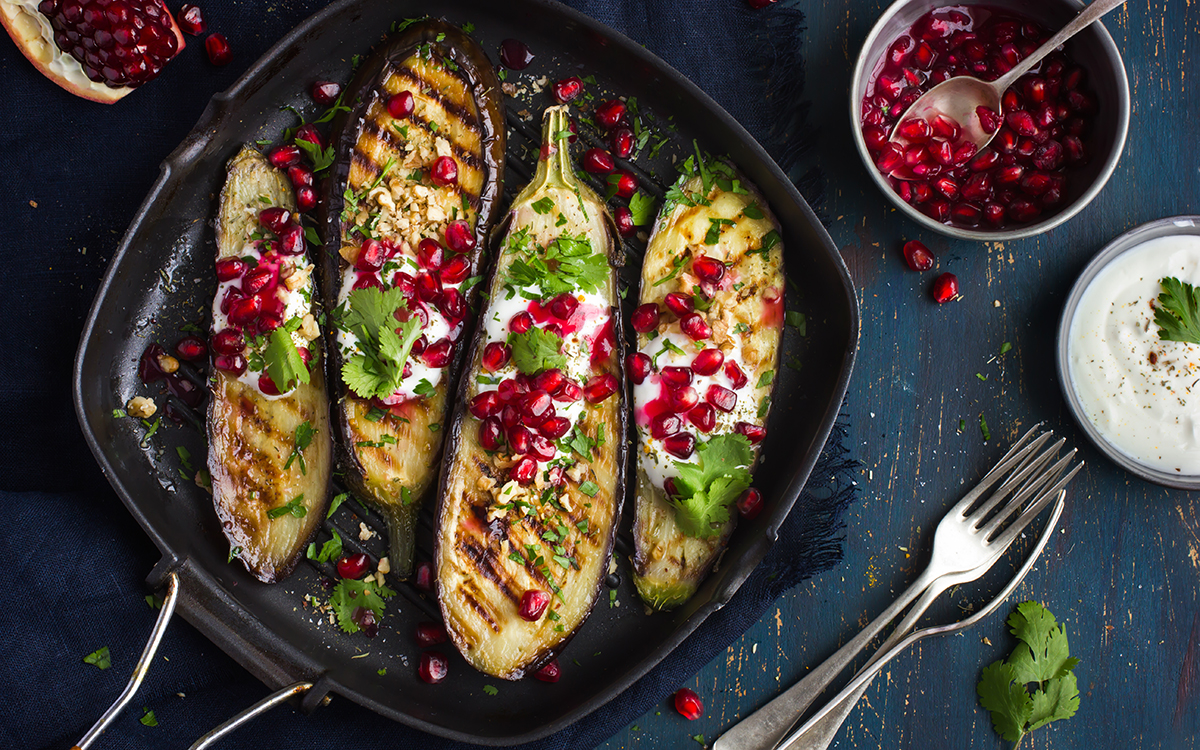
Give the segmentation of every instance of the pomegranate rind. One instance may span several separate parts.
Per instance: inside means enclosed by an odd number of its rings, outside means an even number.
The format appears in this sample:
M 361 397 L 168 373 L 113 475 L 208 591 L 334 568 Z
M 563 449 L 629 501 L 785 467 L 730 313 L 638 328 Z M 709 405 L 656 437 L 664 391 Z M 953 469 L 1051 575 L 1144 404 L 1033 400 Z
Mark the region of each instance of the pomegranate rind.
M 113 87 L 89 79 L 78 60 L 58 47 L 53 40 L 53 31 L 48 19 L 36 9 L 36 4 L 27 4 L 10 0 L 0 0 L 0 22 L 21 52 L 43 75 L 68 92 L 85 99 L 99 103 L 112 104 L 129 94 L 136 88 L 127 86 Z M 175 56 L 186 46 L 183 36 L 173 16 L 164 5 L 162 9 L 170 20 L 172 31 L 177 38 L 178 46 Z

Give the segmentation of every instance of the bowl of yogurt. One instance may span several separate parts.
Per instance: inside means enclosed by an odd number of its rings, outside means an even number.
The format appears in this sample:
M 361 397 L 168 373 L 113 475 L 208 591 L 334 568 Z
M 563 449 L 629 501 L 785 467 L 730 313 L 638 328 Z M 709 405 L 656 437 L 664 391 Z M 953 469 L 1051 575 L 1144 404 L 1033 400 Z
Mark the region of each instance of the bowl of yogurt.
M 1162 219 L 1138 227 L 1116 238 L 1092 259 L 1072 288 L 1060 322 L 1057 346 L 1057 370 L 1063 393 L 1077 421 L 1094 444 L 1119 466 L 1149 481 L 1175 488 L 1200 489 L 1200 343 L 1162 339 L 1155 313 L 1169 314 L 1160 300 L 1163 279 L 1172 278 L 1200 289 L 1200 216 L 1181 216 Z

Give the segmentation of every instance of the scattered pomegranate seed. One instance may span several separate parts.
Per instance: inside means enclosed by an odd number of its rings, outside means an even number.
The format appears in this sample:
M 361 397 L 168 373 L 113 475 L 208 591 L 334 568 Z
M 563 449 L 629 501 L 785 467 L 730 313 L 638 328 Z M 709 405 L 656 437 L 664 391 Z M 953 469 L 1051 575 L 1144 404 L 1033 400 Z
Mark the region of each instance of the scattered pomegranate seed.
M 418 645 L 423 648 L 426 648 L 448 641 L 448 635 L 444 627 L 441 623 L 431 622 L 426 621 L 417 624 L 415 631 L 415 639 Z
M 691 384 L 693 379 L 693 371 L 688 367 L 668 366 L 663 368 L 660 374 L 662 381 L 669 387 L 673 389 L 683 388 Z
M 755 518 L 760 514 L 763 508 L 762 495 L 756 488 L 750 488 L 741 496 L 737 502 L 737 508 L 740 515 L 748 520 Z
M 335 82 L 327 81 L 316 81 L 311 85 L 310 93 L 315 102 L 327 106 L 333 105 L 341 93 L 342 89 L 341 85 Z
M 228 316 L 231 323 L 243 326 L 253 322 L 257 319 L 262 310 L 262 300 L 258 295 L 235 300 L 230 306 Z
M 706 339 L 711 336 L 711 328 L 702 315 L 694 312 L 684 316 L 680 321 L 681 329 L 693 340 L 698 341 Z
M 699 396 L 695 388 L 687 385 L 686 387 L 670 390 L 668 401 L 670 408 L 676 413 L 684 413 L 688 412 L 699 403 Z
M 724 277 L 726 269 L 724 263 L 716 259 L 709 256 L 701 256 L 693 260 L 692 269 L 696 276 L 702 280 L 714 284 L 719 283 Z
M 524 592 L 519 605 L 519 614 L 521 618 L 529 622 L 536 622 L 544 614 L 551 600 L 550 594 L 545 591 L 533 589 Z
M 291 213 L 285 209 L 278 207 L 270 207 L 259 212 L 258 219 L 259 223 L 266 228 L 277 235 L 281 235 L 288 226 L 291 219 Z M 293 147 L 283 147 L 286 148 L 295 148 Z
M 507 364 L 511 358 L 511 348 L 502 342 L 490 342 L 485 346 L 482 360 L 482 364 L 485 370 L 489 372 L 496 372 Z
M 364 553 L 357 553 L 341 557 L 337 563 L 337 571 L 339 576 L 344 579 L 360 579 L 366 572 L 370 562 L 369 557 Z
M 942 273 L 934 282 L 932 289 L 932 295 L 935 301 L 940 304 L 948 302 L 958 296 L 959 292 L 959 287 L 957 277 L 951 273 Z
M 418 670 L 419 677 L 425 682 L 431 684 L 440 683 L 448 674 L 448 662 L 444 655 L 436 651 L 426 651 L 422 655 Z
M 610 139 L 610 147 L 612 154 L 618 158 L 628 159 L 631 155 L 634 143 L 634 136 L 633 131 L 626 127 L 620 127 L 613 130 Z
M 182 358 L 189 361 L 198 360 L 206 355 L 208 348 L 203 339 L 196 336 L 188 336 L 183 338 L 176 344 L 175 351 Z
M 289 179 L 294 188 L 308 187 L 312 187 L 314 183 L 314 177 L 313 173 L 308 167 L 301 165 L 295 165 L 287 168 Z
M 571 430 L 571 424 L 570 420 L 564 417 L 556 416 L 548 419 L 541 424 L 538 429 L 541 434 L 550 439 L 556 440 L 566 435 Z
M 519 484 L 526 485 L 531 483 L 535 477 L 537 470 L 537 460 L 530 456 L 524 456 L 516 462 L 510 471 L 510 477 Z
M 708 387 L 706 394 L 706 401 L 718 409 L 725 412 L 731 412 L 736 405 L 737 397 L 736 393 L 719 385 L 713 384 Z
M 181 6 L 178 20 L 178 24 L 181 30 L 190 35 L 195 36 L 201 34 L 206 30 L 207 26 L 199 7 L 189 4 L 185 4 Z
M 303 253 L 305 248 L 305 240 L 303 231 L 299 224 L 291 220 L 284 226 L 282 231 L 279 235 L 279 249 L 281 253 L 288 255 L 299 255 Z
M 459 283 L 465 280 L 471 269 L 470 261 L 462 256 L 455 256 L 450 259 L 442 268 L 439 275 L 443 285 L 450 285 Z
M 649 356 L 642 352 L 634 352 L 627 357 L 626 361 L 627 373 L 631 381 L 635 384 L 642 384 L 650 371 L 651 367 L 651 360 Z
M 758 444 L 765 436 L 766 432 L 764 427 L 744 422 L 737 422 L 734 429 L 737 434 L 741 434 L 748 438 L 752 444 Z
M 565 104 L 577 98 L 583 92 L 583 81 L 578 77 L 573 76 L 557 81 L 551 88 L 551 93 L 555 100 L 560 104 Z
M 561 393 L 555 394 L 555 400 L 562 402 L 572 403 L 578 401 L 584 397 L 583 388 L 580 384 L 568 379 L 563 385 Z
M 414 584 L 417 589 L 425 593 L 432 593 L 434 589 L 434 580 L 432 564 L 427 561 L 418 564 L 415 571 L 414 578 Z
M 617 392 L 619 385 L 617 378 L 609 372 L 591 378 L 583 388 L 583 396 L 589 403 L 596 404 L 605 400 Z
M 664 413 L 656 416 L 650 421 L 650 430 L 651 436 L 655 439 L 661 440 L 667 437 L 683 430 L 683 420 L 677 415 L 670 413 Z
M 354 265 L 357 270 L 370 272 L 379 271 L 386 259 L 386 251 L 379 241 L 372 239 L 366 239 L 362 244 Z
M 296 132 L 294 136 L 294 141 L 305 141 L 312 144 L 318 148 L 324 148 L 324 140 L 315 126 L 311 124 L 303 124 Z
M 298 147 L 291 145 L 286 145 L 275 148 L 268 154 L 268 158 L 272 165 L 280 169 L 285 169 L 289 167 L 300 163 L 302 155 Z
M 668 436 L 663 440 L 664 450 L 676 457 L 681 459 L 685 459 L 691 456 L 695 447 L 695 440 L 694 436 L 686 432 L 681 432 Z
M 442 338 L 428 346 L 422 354 L 421 359 L 427 366 L 440 369 L 448 366 L 453 358 L 455 348 L 455 344 L 447 338 Z
M 510 38 L 502 41 L 500 47 L 500 59 L 503 65 L 513 70 L 524 70 L 535 57 L 527 45 L 519 40 Z
M 716 421 L 716 413 L 714 408 L 709 404 L 699 404 L 687 412 L 688 420 L 702 432 L 707 434 L 715 427 Z
M 247 362 L 245 358 L 242 354 L 238 353 L 237 354 L 217 356 L 214 360 L 214 366 L 218 369 L 230 372 L 235 375 L 241 375 L 247 369 Z
M 247 268 L 247 264 L 239 258 L 228 257 L 217 260 L 216 267 L 216 273 L 218 280 L 223 282 L 233 280 L 241 277 L 245 272 Z
M 914 118 L 903 122 L 897 127 L 896 134 L 915 144 L 925 143 L 932 136 L 933 131 L 929 123 L 922 119 Z
M 502 409 L 503 405 L 495 391 L 488 391 L 477 395 L 470 401 L 468 409 L 470 413 L 478 419 L 482 420 L 495 415 Z
M 481 446 L 488 451 L 496 451 L 502 446 L 503 440 L 503 429 L 499 419 L 495 417 L 488 417 L 481 426 L 479 435 Z
M 549 683 L 555 683 L 559 681 L 561 673 L 558 659 L 554 659 L 536 671 L 533 676 L 538 680 Z
M 748 383 L 748 379 L 735 360 L 728 360 L 725 365 L 724 370 L 726 376 L 731 382 L 735 390 L 742 388 Z
M 687 688 L 681 688 L 674 695 L 674 704 L 677 711 L 688 720 L 695 720 L 701 718 L 704 712 L 704 705 L 697 693 Z M 762 0 L 751 0 L 751 2 L 762 2 Z
M 747 0 L 748 4 L 752 9 L 760 10 L 778 1 L 776 0 Z
M 315 190 L 310 186 L 300 186 L 296 188 L 295 193 L 298 211 L 302 213 L 306 213 L 314 209 L 317 204 L 317 198 Z
M 474 249 L 476 245 L 476 239 L 466 221 L 459 220 L 448 223 L 445 233 L 446 243 L 449 248 L 457 253 L 466 253 Z
M 430 178 L 437 186 L 447 186 L 457 184 L 458 178 L 458 171 L 457 164 L 453 157 L 447 156 L 442 156 L 435 161 L 430 169 Z
M 563 293 L 554 298 L 549 305 L 549 310 L 554 316 L 562 320 L 566 320 L 570 319 L 578 307 L 579 301 L 572 293 Z
M 221 355 L 233 355 L 238 354 L 244 351 L 246 344 L 242 333 L 231 329 L 225 329 L 212 335 L 210 342 L 211 347 L 216 354 Z
M 934 261 L 933 255 L 923 243 L 914 240 L 906 243 L 903 248 L 903 254 L 908 265 L 912 270 L 921 272 L 926 271 L 933 267 Z
M 208 58 L 214 66 L 223 66 L 229 63 L 232 59 L 232 52 L 224 34 L 216 33 L 209 36 L 205 41 L 205 46 Z
M 636 177 L 629 172 L 623 170 L 616 173 L 616 180 L 617 196 L 624 198 L 631 198 L 638 189 L 638 182 Z
M 390 97 L 387 102 L 387 108 L 390 115 L 395 119 L 406 119 L 411 116 L 415 108 L 415 100 L 412 93 L 406 90 Z
M 641 305 L 633 312 L 631 319 L 631 324 L 635 331 L 639 333 L 646 333 L 657 328 L 660 321 L 660 311 L 658 305 L 652 301 Z
M 675 315 L 681 318 L 694 311 L 694 302 L 691 296 L 673 292 L 666 295 L 664 302 L 668 309 L 672 311 Z
M 699 375 L 706 376 L 714 374 L 719 370 L 724 362 L 724 355 L 719 349 L 713 348 L 701 350 L 694 359 L 691 366 L 693 371 Z
M 435 271 L 441 269 L 444 263 L 444 249 L 440 243 L 433 239 L 429 238 L 423 238 L 418 244 L 417 259 L 419 265 L 423 268 Z
M 598 148 L 591 148 L 583 155 L 583 167 L 585 171 L 594 174 L 608 174 L 614 171 L 615 165 L 611 155 L 605 150 Z
M 622 237 L 627 237 L 634 233 L 636 228 L 633 221 L 633 216 L 630 209 L 623 206 L 618 206 L 614 211 L 614 218 L 619 232 Z
M 256 295 L 270 284 L 274 277 L 274 273 L 270 268 L 263 266 L 259 266 L 246 274 L 242 283 L 242 291 L 247 295 Z
M 625 120 L 626 106 L 624 102 L 620 100 L 609 100 L 597 106 L 594 113 L 596 123 L 602 128 L 606 130 L 611 130 L 624 124 Z

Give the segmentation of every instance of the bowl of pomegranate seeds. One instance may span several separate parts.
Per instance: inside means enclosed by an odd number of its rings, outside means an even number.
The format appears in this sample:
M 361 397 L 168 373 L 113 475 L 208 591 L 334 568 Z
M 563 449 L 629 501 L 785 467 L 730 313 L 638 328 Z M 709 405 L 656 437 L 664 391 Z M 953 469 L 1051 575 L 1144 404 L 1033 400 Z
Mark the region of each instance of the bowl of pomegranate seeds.
M 1018 239 L 1043 232 L 1073 217 L 1097 195 L 1114 170 L 1124 146 L 1130 115 L 1129 85 L 1118 48 L 1101 23 L 1092 24 L 1021 77 L 1005 93 L 1000 111 L 977 112 L 982 128 L 996 134 L 982 150 L 960 138 L 960 124 L 942 114 L 925 119 L 903 118 L 910 105 L 927 90 L 953 76 L 968 75 L 992 82 L 1029 55 L 1084 7 L 1082 0 L 1048 0 L 1038 3 L 996 0 L 981 4 L 942 5 L 933 0 L 898 0 L 882 15 L 863 44 L 852 79 L 851 112 L 856 146 L 872 178 L 892 203 L 917 222 L 949 236 L 980 240 Z M 903 144 L 894 141 L 893 132 L 903 136 Z

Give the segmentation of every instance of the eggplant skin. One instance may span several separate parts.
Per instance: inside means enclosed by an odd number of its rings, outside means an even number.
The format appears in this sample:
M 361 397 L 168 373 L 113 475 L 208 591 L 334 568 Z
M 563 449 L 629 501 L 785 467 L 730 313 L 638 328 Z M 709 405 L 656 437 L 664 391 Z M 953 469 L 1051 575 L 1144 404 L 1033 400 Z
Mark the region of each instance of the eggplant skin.
M 554 135 L 567 128 L 567 107 L 549 108 L 543 124 L 543 146 L 536 176 L 515 200 L 505 223 L 496 231 L 495 261 L 488 284 L 488 303 L 480 316 L 472 347 L 473 361 L 460 386 L 440 483 L 435 558 L 438 598 L 448 633 L 461 654 L 476 669 L 502 679 L 516 680 L 538 669 L 559 654 L 592 610 L 608 571 L 625 485 L 627 399 L 623 378 L 621 324 L 614 268 L 621 263 L 614 223 L 598 196 L 575 179 L 564 140 L 560 151 Z M 533 483 L 523 486 L 508 473 L 515 459 L 505 447 L 489 453 L 480 444 L 481 421 L 467 409 L 474 396 L 496 389 L 495 377 L 510 378 L 515 373 L 507 364 L 490 377 L 481 364 L 485 344 L 507 334 L 508 326 L 494 322 L 508 317 L 507 272 L 517 254 L 511 239 L 526 231 L 537 254 L 560 235 L 587 236 L 592 252 L 604 259 L 606 278 L 596 292 L 578 293 L 580 308 L 595 303 L 587 321 L 569 318 L 562 351 L 568 359 L 564 374 L 582 382 L 605 374 L 616 379 L 617 392 L 594 405 L 556 401 L 555 406 L 583 435 L 606 438 L 583 456 L 571 449 L 555 457 L 573 461 L 559 490 L 550 484 L 549 463 L 539 463 Z M 522 596 L 532 590 L 555 592 L 546 613 L 532 623 L 519 617 Z M 590 359 L 580 353 L 589 330 L 612 336 L 610 354 Z M 538 213 L 531 205 L 549 199 L 554 211 Z M 561 229 L 554 224 L 560 210 L 567 220 Z M 531 304 L 519 296 L 517 305 Z
M 332 468 L 332 442 L 319 339 L 309 344 L 313 356 L 309 382 L 278 398 L 268 399 L 255 386 L 212 367 L 207 425 L 209 452 L 208 461 L 216 513 L 233 552 L 256 578 L 268 584 L 288 576 L 322 520 L 329 500 Z M 244 147 L 229 165 L 227 181 L 221 195 L 217 221 L 217 258 L 238 255 L 251 233 L 258 228 L 255 216 L 265 205 L 260 198 L 265 195 L 272 205 L 294 210 L 294 198 L 288 180 L 254 149 Z M 306 421 L 316 430 L 308 447 L 303 451 L 304 471 L 296 460 L 285 468 L 294 446 L 296 428 Z M 305 513 L 300 519 L 289 512 L 272 520 L 267 513 L 300 497 Z
M 734 413 L 716 412 L 719 421 L 711 433 L 695 435 L 700 440 L 731 433 L 737 420 L 764 427 L 769 414 L 771 394 L 782 340 L 784 279 L 783 254 L 780 226 L 761 194 L 744 176 L 729 168 L 742 189 L 734 192 L 714 184 L 706 195 L 700 176 L 682 182 L 683 192 L 705 198 L 709 204 L 665 206 L 657 220 L 644 257 L 639 304 L 658 303 L 663 312 L 656 339 L 680 332 L 679 322 L 662 302 L 670 292 L 711 297 L 711 306 L 705 314 L 713 335 L 701 345 L 720 349 L 727 359 L 737 358 L 748 382 L 740 389 Z M 673 460 L 650 435 L 644 412 L 647 400 L 658 396 L 657 369 L 635 391 L 635 414 L 639 414 L 634 532 L 634 583 L 642 599 L 653 609 L 664 610 L 679 606 L 694 594 L 726 546 L 736 526 L 737 514 L 732 508 L 729 517 L 710 538 L 686 536 L 677 525 L 675 507 L 668 499 L 659 477 L 673 473 L 667 468 Z M 701 290 L 690 262 L 701 255 L 725 262 L 725 277 L 715 289 Z M 657 366 L 689 366 L 693 354 L 680 358 L 666 352 Z M 658 348 L 646 334 L 638 334 L 638 347 L 653 357 Z M 734 222 L 722 226 L 718 243 L 706 244 L 715 219 Z M 714 377 L 719 385 L 733 387 L 721 370 Z M 753 219 L 742 212 L 754 204 L 762 215 Z M 709 385 L 694 381 L 702 401 Z M 770 382 L 759 388 L 760 376 L 770 370 Z M 752 445 L 755 465 L 758 461 L 760 444 Z M 762 244 L 773 241 L 764 253 Z
M 478 44 L 459 29 L 442 21 L 425 19 L 411 24 L 383 43 L 361 66 L 342 97 L 351 109 L 334 121 L 332 141 L 337 155 L 325 193 L 323 295 L 332 309 L 344 301 L 344 281 L 358 274 L 348 258 L 364 240 L 354 227 L 382 216 L 371 231 L 380 239 L 404 246 L 400 257 L 415 257 L 418 240 L 427 236 L 447 245 L 442 233 L 451 216 L 470 222 L 476 247 L 464 255 L 471 267 L 467 278 L 478 277 L 488 234 L 498 214 L 506 136 L 501 89 L 491 64 Z M 391 570 L 400 578 L 408 577 L 413 569 L 415 525 L 422 502 L 436 479 L 451 388 L 464 362 L 468 315 L 460 325 L 454 357 L 431 392 L 379 410 L 347 388 L 341 377 L 345 356 L 334 324 L 325 330 L 339 442 L 338 459 L 351 490 L 380 509 L 389 525 Z M 428 178 L 410 179 L 428 168 L 426 155 L 436 144 L 458 164 L 458 183 L 450 188 L 431 185 Z M 410 116 L 397 120 L 388 113 L 388 99 L 405 91 L 412 93 L 416 107 Z M 458 286 L 469 310 L 474 310 L 479 285 Z M 455 204 L 438 220 L 431 212 L 435 199 Z M 385 265 L 382 283 L 389 284 Z

